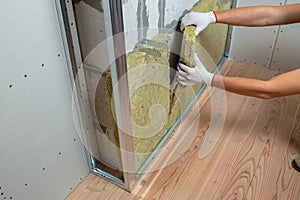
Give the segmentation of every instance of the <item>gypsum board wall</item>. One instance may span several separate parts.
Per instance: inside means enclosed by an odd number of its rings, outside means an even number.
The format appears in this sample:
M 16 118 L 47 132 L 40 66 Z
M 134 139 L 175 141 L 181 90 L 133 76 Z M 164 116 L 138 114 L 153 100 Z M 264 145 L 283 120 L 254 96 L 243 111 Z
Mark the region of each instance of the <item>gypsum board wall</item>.
M 112 92 L 107 90 L 106 85 L 107 85 L 106 81 L 111 81 L 111 79 L 106 79 L 109 72 L 107 71 L 100 73 L 93 73 L 93 76 L 89 77 L 88 81 L 91 81 L 96 75 L 100 76 L 100 77 L 96 86 L 96 90 L 88 90 L 95 93 L 94 98 L 95 110 L 96 118 L 94 122 L 95 130 L 97 141 L 99 148 L 99 157 L 94 157 L 95 161 L 95 167 L 116 177 L 120 179 L 124 179 L 122 170 L 121 172 L 122 166 L 120 160 L 118 140 L 112 132 L 113 123 L 110 116 L 111 109 L 110 106 L 110 101 L 108 97 L 107 92 Z

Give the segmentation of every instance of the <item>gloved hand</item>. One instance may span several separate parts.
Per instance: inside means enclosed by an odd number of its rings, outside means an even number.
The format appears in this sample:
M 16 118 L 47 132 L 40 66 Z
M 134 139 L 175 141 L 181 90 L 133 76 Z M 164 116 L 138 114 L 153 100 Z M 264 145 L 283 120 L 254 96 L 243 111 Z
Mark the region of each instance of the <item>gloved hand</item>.
M 211 73 L 207 71 L 198 57 L 197 53 L 194 53 L 195 64 L 196 64 L 194 68 L 189 67 L 181 63 L 179 63 L 178 72 L 179 70 L 178 78 L 177 78 L 180 84 L 184 86 L 189 86 L 198 84 L 202 84 L 211 85 L 213 80 L 214 74 Z
M 204 13 L 198 12 L 191 12 L 187 14 L 182 18 L 180 27 L 181 31 L 187 26 L 190 25 L 196 25 L 195 34 L 196 36 L 210 24 L 212 23 L 216 23 L 217 21 L 215 13 L 212 11 Z

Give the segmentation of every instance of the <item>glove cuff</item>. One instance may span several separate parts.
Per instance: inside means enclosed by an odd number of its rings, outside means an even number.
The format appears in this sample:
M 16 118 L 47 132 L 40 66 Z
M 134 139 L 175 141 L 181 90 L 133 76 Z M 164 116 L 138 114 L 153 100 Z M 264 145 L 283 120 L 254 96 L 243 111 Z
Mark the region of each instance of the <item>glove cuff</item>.
M 210 84 L 210 86 L 214 87 L 213 84 L 215 78 L 215 74 L 213 74 Z
M 210 22 L 213 23 L 217 23 L 218 22 L 216 13 L 214 12 L 216 11 L 210 11 L 209 13 L 208 11 Z
M 208 72 L 204 80 L 206 85 L 211 86 L 213 85 L 213 81 L 215 76 L 214 75 L 213 73 Z

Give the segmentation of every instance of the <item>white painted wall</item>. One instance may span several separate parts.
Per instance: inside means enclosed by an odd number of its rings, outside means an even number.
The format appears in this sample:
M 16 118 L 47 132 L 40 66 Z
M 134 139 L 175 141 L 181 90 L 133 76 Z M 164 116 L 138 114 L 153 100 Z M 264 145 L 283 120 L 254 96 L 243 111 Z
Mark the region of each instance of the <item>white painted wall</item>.
M 260 27 L 242 27 L 234 26 L 232 33 L 232 39 L 229 53 L 229 57 L 246 63 L 260 66 L 284 72 L 292 70 L 300 67 L 300 42 L 297 38 L 300 34 L 300 24 L 282 26 Z M 300 3 L 300 0 L 291 0 L 286 2 L 283 0 L 253 0 L 253 1 L 237 0 L 237 7 L 241 7 L 263 5 L 272 5 L 276 6 L 294 3 Z
M 76 130 L 72 110 L 72 95 L 64 50 L 56 12 L 53 0 L 33 0 L 29 1 L 1 0 L 2 10 L 0 14 L 0 45 L 0 72 L 1 76 L 0 83 L 0 169 L 0 187 L 1 199 L 14 199 L 31 200 L 35 199 L 42 200 L 64 199 L 89 171 L 84 150 Z

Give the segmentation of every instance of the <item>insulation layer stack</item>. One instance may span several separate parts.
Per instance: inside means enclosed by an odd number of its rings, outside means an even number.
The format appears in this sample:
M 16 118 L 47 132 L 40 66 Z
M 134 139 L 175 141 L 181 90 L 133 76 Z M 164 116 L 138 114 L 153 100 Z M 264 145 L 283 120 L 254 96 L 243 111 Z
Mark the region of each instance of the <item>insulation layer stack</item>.
M 184 87 L 178 84 L 176 79 L 170 84 L 170 79 L 169 52 L 166 46 L 171 38 L 166 34 L 160 34 L 150 40 L 145 41 L 137 45 L 135 49 L 127 56 L 128 79 L 128 83 L 130 99 L 132 130 L 136 167 L 138 170 L 153 151 L 169 129 L 180 116 L 186 107 L 194 97 L 201 86 L 191 87 Z M 224 53 L 227 31 L 227 25 L 214 24 L 205 30 L 196 38 L 194 34 L 195 26 L 190 26 L 185 28 L 183 41 L 181 51 L 181 61 L 191 67 L 195 66 L 193 54 L 196 51 L 203 64 L 207 67 L 208 71 L 212 71 L 223 57 Z M 202 0 L 191 11 L 205 12 L 212 10 L 216 10 L 229 9 L 231 5 L 231 0 L 212 0 L 214 1 Z M 115 121 L 113 104 L 111 104 L 112 134 L 109 138 L 114 138 L 116 146 L 119 147 L 119 142 L 117 125 Z M 109 73 L 106 80 L 106 88 L 110 103 L 112 101 L 112 85 Z
M 130 107 L 132 127 L 132 132 L 136 165 L 137 169 L 139 169 L 155 148 L 166 132 L 169 125 L 170 100 L 171 92 L 169 86 L 170 80 L 169 57 L 168 44 L 170 37 L 166 34 L 160 34 L 152 39 L 140 44 L 127 56 L 128 84 L 130 99 Z M 118 132 L 114 117 L 114 108 L 111 106 L 111 116 L 113 123 L 113 133 L 116 140 L 115 143 L 118 144 Z M 108 74 L 106 83 L 107 93 L 111 101 L 112 93 L 111 77 Z
M 149 43 L 143 44 L 135 49 L 134 52 L 127 57 L 128 71 L 128 79 L 130 99 L 131 115 L 132 125 L 134 140 L 134 149 L 137 169 L 140 168 L 151 152 L 153 152 L 155 148 L 166 132 L 168 121 L 170 106 L 170 92 L 169 85 L 170 81 L 169 58 L 168 43 L 171 38 L 166 34 L 160 34 L 155 37 Z
M 173 92 L 171 98 L 171 106 L 169 123 L 170 125 L 174 124 L 177 119 L 182 113 L 186 107 L 194 97 L 196 93 L 193 89 L 192 87 L 187 87 L 180 85 L 176 79 L 174 79 L 172 84 Z M 195 27 L 193 26 L 188 26 L 184 29 L 181 48 L 180 55 L 180 62 L 181 62 L 190 67 L 194 67 L 195 65 L 194 57 L 194 53 L 196 50 L 196 37 L 194 33 Z M 199 85 L 196 90 L 197 91 L 199 87 Z
M 195 65 L 194 57 L 194 53 L 196 50 L 195 45 L 196 47 L 196 37 L 194 32 L 195 30 L 195 26 L 186 26 L 184 30 L 182 43 L 180 59 L 183 63 L 190 67 L 194 67 Z

